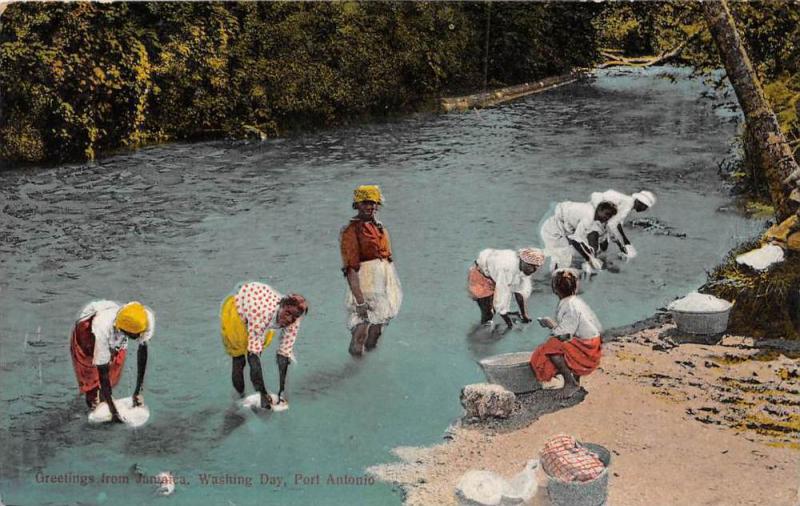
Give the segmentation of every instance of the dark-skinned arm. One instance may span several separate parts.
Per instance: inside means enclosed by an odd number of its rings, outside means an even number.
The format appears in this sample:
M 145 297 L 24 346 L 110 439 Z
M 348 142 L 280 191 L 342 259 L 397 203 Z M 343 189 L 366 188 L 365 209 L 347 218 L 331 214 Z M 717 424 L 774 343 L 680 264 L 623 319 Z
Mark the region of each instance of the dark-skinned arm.
M 525 299 L 522 294 L 515 292 L 514 295 L 515 299 L 520 311 L 520 315 L 522 323 L 530 323 L 531 321 L 528 316 L 526 308 L 526 304 Z
M 346 268 L 346 279 L 356 302 L 356 312 L 358 316 L 363 321 L 367 321 L 369 307 L 365 300 L 362 292 L 360 286 L 358 271 L 351 268 Z
M 347 268 L 346 273 L 346 277 L 348 284 L 355 299 L 357 304 L 364 304 L 364 299 L 363 294 L 360 288 L 360 283 L 358 275 L 358 271 L 351 268 Z
M 109 364 L 104 364 L 100 365 L 97 365 L 100 385 L 100 394 L 101 400 L 107 403 L 112 416 L 112 422 L 119 423 L 123 422 L 115 405 L 112 398 L 112 390 L 110 380 L 110 369 Z
M 590 252 L 585 244 L 568 238 L 569 243 L 580 253 L 587 262 L 591 261 L 592 256 Z
M 279 385 L 278 402 L 282 401 L 285 388 L 285 383 L 290 362 L 290 359 L 282 355 L 278 354 L 276 356 L 277 363 L 279 370 Z
M 592 232 L 587 235 L 588 246 L 583 243 L 576 243 L 581 246 L 579 249 L 585 260 L 590 264 L 592 268 L 599 270 L 602 266 L 602 262 L 594 254 L 598 251 L 600 235 L 599 232 Z
M 587 239 L 592 252 L 597 252 L 599 248 L 599 242 L 600 236 L 599 232 L 592 232 L 588 234 Z
M 630 244 L 630 242 L 623 230 L 622 224 L 620 223 L 621 224 L 617 224 L 617 231 L 622 239 L 622 244 L 620 248 L 620 249 L 624 249 L 624 245 L 626 245 Z M 619 241 L 615 241 L 618 245 L 619 245 Z
M 271 404 L 271 399 L 268 394 L 264 383 L 261 363 L 258 355 L 250 352 L 248 352 L 247 357 L 248 364 L 250 368 L 250 378 L 254 388 L 257 391 L 261 394 L 261 407 L 268 408 Z
M 358 316 L 362 319 L 366 319 L 367 313 L 367 307 L 360 286 L 358 271 L 360 267 L 360 247 L 358 239 L 357 230 L 358 226 L 351 223 L 342 233 L 340 237 L 340 247 L 343 265 L 343 272 L 347 280 L 349 287 L 357 305 L 357 310 Z
M 142 404 L 139 398 L 145 374 L 148 357 L 148 347 L 146 341 L 138 346 L 137 355 L 137 380 L 135 389 L 133 395 L 133 405 L 138 406 Z

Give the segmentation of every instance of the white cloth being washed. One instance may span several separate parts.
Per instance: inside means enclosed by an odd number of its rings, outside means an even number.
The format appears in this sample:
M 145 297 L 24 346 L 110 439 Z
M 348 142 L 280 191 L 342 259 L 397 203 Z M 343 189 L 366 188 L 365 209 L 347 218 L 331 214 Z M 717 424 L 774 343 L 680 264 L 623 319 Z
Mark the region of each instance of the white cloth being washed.
M 784 261 L 784 251 L 780 246 L 773 244 L 768 244 L 759 248 L 737 256 L 735 261 L 740 264 L 746 265 L 756 270 L 761 271 L 765 270 L 774 264 Z

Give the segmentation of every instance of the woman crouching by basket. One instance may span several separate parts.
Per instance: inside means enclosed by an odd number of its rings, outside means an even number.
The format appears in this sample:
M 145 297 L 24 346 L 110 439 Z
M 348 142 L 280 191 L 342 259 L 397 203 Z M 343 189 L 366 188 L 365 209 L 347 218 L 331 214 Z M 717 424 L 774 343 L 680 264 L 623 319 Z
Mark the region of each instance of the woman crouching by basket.
M 579 390 L 579 377 L 587 375 L 596 369 L 599 364 L 601 356 L 601 337 L 602 327 L 596 315 L 586 303 L 576 295 L 578 288 L 578 276 L 570 270 L 560 270 L 555 273 L 551 282 L 552 290 L 559 298 L 556 321 L 550 318 L 539 318 L 541 326 L 552 329 L 552 336 L 535 350 L 531 356 L 530 363 L 534 373 L 545 389 L 559 389 L 558 398 L 569 398 Z

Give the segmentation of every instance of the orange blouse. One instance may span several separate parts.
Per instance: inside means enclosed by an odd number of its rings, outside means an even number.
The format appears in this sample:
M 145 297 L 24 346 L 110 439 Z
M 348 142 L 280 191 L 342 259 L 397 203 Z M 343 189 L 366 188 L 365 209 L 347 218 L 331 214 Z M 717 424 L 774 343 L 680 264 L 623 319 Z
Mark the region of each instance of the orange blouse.
M 387 259 L 391 261 L 392 253 L 388 231 L 381 224 L 354 219 L 341 231 L 340 241 L 343 269 L 346 275 L 348 269 L 359 270 L 361 262 L 377 259 Z

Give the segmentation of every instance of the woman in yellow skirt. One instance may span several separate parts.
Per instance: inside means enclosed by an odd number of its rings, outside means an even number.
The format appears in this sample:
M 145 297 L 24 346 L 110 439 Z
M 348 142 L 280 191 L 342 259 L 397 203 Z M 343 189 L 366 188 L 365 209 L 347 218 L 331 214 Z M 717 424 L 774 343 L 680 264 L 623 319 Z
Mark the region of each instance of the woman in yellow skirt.
M 278 403 L 286 401 L 284 391 L 289 362 L 294 359 L 293 348 L 303 316 L 308 312 L 308 304 L 301 295 L 291 294 L 284 296 L 266 284 L 257 282 L 246 282 L 239 287 L 235 294 L 228 297 L 223 302 L 220 315 L 222 340 L 226 353 L 232 357 L 232 383 L 240 397 L 244 397 L 244 378 L 243 373 L 246 362 L 250 367 L 250 378 L 254 387 L 261 395 L 261 407 L 269 409 L 271 405 L 271 399 L 267 392 L 263 379 L 260 354 L 271 342 L 276 330 L 281 330 L 281 340 L 276 355 L 280 376 Z

